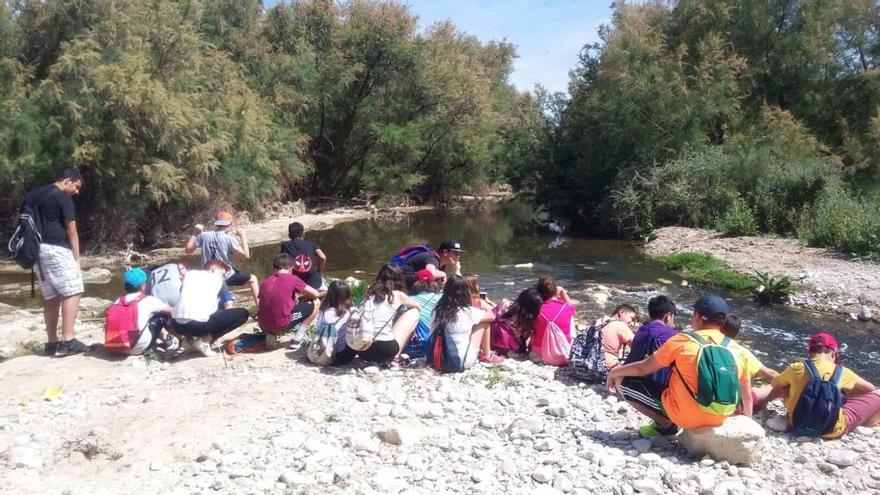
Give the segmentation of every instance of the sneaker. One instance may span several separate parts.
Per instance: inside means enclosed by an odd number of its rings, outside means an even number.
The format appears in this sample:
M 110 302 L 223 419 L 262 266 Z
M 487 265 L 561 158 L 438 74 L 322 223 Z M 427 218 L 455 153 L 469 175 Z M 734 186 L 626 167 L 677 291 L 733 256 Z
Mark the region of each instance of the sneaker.
M 292 350 L 297 350 L 301 348 L 303 344 L 302 340 L 296 339 L 294 338 L 287 347 L 287 349 Z
M 274 350 L 278 348 L 278 337 L 276 334 L 268 333 L 266 335 L 266 350 Z
M 45 343 L 44 346 L 44 355 L 48 356 L 52 356 L 54 355 L 56 351 L 58 346 L 58 342 L 56 341 L 57 342 Z
M 210 343 L 203 338 L 199 338 L 194 340 L 194 344 L 196 351 L 207 357 L 215 356 L 217 354 L 212 349 Z
M 86 352 L 91 348 L 75 338 L 68 341 L 58 341 L 54 356 L 58 357 L 78 354 Z
M 486 354 L 480 351 L 478 355 L 478 360 L 481 362 L 491 364 L 499 364 L 504 362 L 505 358 L 492 352 Z
M 653 421 L 639 428 L 639 434 L 645 438 L 651 438 L 659 436 L 669 437 L 677 435 L 679 431 L 678 426 L 672 425 L 667 429 L 663 429 Z

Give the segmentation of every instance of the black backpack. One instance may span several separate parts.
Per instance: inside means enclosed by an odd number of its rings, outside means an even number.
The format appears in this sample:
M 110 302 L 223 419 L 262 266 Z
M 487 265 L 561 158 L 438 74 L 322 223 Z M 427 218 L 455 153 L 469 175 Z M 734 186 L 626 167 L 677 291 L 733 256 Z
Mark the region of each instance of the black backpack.
M 839 387 L 843 369 L 842 365 L 837 365 L 834 372 L 829 380 L 824 380 L 813 363 L 809 360 L 804 360 L 805 370 L 810 374 L 810 379 L 802 391 L 792 414 L 792 433 L 797 436 L 817 437 L 832 431 L 839 417 L 839 412 L 843 402 L 843 395 Z
M 8 248 L 16 263 L 24 269 L 32 269 L 39 259 L 40 246 L 42 241 L 42 227 L 38 209 L 52 196 L 50 195 L 35 207 L 25 200 L 19 209 L 18 224 L 8 244 Z
M 605 359 L 603 337 L 602 331 L 607 324 L 614 320 L 598 321 L 593 324 L 584 332 L 578 335 L 572 343 L 569 359 L 569 364 L 561 370 L 561 374 L 584 381 L 598 383 L 604 383 L 607 378 L 607 370 L 605 366 Z

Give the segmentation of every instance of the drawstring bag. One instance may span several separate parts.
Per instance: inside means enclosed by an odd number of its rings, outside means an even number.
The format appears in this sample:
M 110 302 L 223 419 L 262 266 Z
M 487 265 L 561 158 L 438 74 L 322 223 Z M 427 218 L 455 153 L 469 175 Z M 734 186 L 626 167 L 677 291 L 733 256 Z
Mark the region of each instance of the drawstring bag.
M 539 357 L 543 363 L 556 366 L 564 366 L 568 363 L 568 359 L 571 349 L 571 344 L 562 330 L 555 321 L 567 307 L 564 304 L 553 319 L 548 319 L 542 314 L 539 316 L 545 319 L 548 323 L 542 339 L 542 345 Z

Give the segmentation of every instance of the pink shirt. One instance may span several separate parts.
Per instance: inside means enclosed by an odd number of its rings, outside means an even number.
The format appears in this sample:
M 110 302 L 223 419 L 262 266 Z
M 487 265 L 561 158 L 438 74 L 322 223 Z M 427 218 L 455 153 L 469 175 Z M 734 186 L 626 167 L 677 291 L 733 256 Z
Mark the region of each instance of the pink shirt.
M 535 322 L 535 333 L 531 341 L 531 351 L 536 352 L 540 352 L 544 333 L 550 320 L 555 321 L 556 325 L 561 329 L 569 342 L 572 342 L 571 331 L 572 321 L 575 310 L 575 306 L 568 304 L 556 299 L 550 299 L 543 304 L 538 317 Z

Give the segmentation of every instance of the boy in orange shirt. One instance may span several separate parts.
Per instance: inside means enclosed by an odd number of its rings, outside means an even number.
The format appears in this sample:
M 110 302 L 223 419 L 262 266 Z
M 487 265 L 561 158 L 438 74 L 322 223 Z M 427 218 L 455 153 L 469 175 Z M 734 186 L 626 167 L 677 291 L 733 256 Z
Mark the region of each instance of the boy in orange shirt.
M 808 346 L 810 357 L 809 361 L 821 378 L 827 380 L 834 375 L 838 365 L 841 369 L 838 388 L 845 394 L 846 398 L 837 415 L 836 420 L 821 437 L 834 440 L 862 425 L 873 426 L 880 417 L 880 391 L 876 390 L 873 384 L 865 380 L 849 369 L 839 365 L 838 345 L 836 340 L 832 335 L 825 333 L 817 333 L 810 338 Z M 785 402 L 789 427 L 793 427 L 793 415 L 803 390 L 812 377 L 805 367 L 807 361 L 799 361 L 792 364 L 772 381 L 773 392 L 781 395 Z
M 644 377 L 671 365 L 675 367 L 666 388 L 648 380 L 631 380 L 627 388 L 634 391 L 636 382 L 642 385 L 642 391 L 626 400 L 640 412 L 652 419 L 651 423 L 640 428 L 640 434 L 647 437 L 678 434 L 679 428 L 715 427 L 722 424 L 727 415 L 716 414 L 705 411 L 697 402 L 692 391 L 697 391 L 698 377 L 697 368 L 701 345 L 692 337 L 682 332 L 668 339 L 651 357 L 641 361 L 621 366 L 609 371 L 607 385 L 610 390 L 617 390 L 624 377 Z M 751 387 L 743 356 L 735 342 L 729 340 L 720 330 L 729 309 L 725 301 L 717 296 L 703 296 L 695 303 L 692 324 L 695 334 L 707 342 L 729 346 L 736 363 L 736 375 L 738 379 L 744 415 L 752 416 Z

